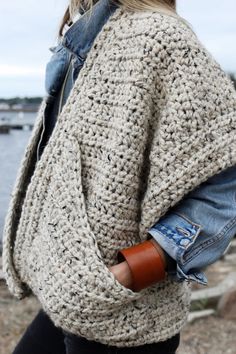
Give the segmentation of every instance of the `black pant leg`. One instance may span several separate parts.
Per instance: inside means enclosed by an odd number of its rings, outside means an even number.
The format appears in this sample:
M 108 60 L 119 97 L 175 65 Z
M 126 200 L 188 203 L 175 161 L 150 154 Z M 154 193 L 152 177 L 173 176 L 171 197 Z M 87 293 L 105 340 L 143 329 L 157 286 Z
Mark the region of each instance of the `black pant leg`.
M 180 342 L 180 335 L 179 333 L 171 338 L 165 341 L 157 343 L 147 344 L 139 346 L 131 347 L 120 347 L 104 345 L 104 344 L 93 341 L 90 341 L 83 337 L 77 336 L 64 332 L 65 336 L 66 354 L 92 354 L 96 353 L 103 354 L 175 354 Z
M 44 311 L 40 310 L 34 319 L 31 323 L 27 328 L 19 342 L 16 347 L 13 354 L 65 354 L 64 334 L 63 334 L 62 330 L 56 327 Z
M 113 346 L 108 346 L 98 342 L 86 340 L 86 338 L 67 333 L 56 327 L 43 310 L 40 310 L 36 317 L 28 327 L 22 337 L 12 354 L 82 354 L 94 354 L 92 353 L 106 354 L 174 354 L 179 346 L 180 336 L 179 334 L 163 342 L 156 343 L 133 347 L 126 347 L 120 348 Z
M 137 354 L 175 354 L 180 342 L 180 335 L 179 333 L 165 341 L 156 343 L 148 344 L 131 348 L 122 348 L 116 353 L 119 354 L 132 354 L 130 353 Z M 109 354 L 114 354 L 117 352 L 111 352 L 113 351 L 106 353 Z
M 87 340 L 86 338 L 79 336 L 74 335 L 70 333 L 64 332 L 65 340 L 64 338 L 66 350 L 66 354 L 107 354 L 107 346 L 101 343 L 94 341 Z

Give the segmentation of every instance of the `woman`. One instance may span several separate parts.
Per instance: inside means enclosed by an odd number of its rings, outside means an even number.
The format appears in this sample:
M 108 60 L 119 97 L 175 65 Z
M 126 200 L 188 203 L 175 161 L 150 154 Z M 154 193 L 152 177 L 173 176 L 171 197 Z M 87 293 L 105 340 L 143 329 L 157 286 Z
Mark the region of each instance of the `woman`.
M 21 340 L 14 353 L 92 353 L 96 351 L 104 353 L 175 353 L 179 342 L 179 332 L 186 322 L 190 300 L 189 279 L 207 284 L 202 268 L 218 259 L 225 250 L 236 231 L 235 211 L 236 139 L 235 129 L 236 93 L 229 78 L 199 40 L 186 22 L 176 12 L 175 1 L 123 1 L 119 2 L 100 0 L 94 4 L 72 1 L 64 17 L 60 33 L 60 40 L 47 67 L 46 83 L 47 95 L 43 102 L 19 171 L 4 229 L 3 266 L 10 291 L 20 299 L 34 292 L 41 303 L 42 309 Z M 85 12 L 82 17 L 76 17 L 78 11 Z M 44 335 L 50 340 L 43 345 Z

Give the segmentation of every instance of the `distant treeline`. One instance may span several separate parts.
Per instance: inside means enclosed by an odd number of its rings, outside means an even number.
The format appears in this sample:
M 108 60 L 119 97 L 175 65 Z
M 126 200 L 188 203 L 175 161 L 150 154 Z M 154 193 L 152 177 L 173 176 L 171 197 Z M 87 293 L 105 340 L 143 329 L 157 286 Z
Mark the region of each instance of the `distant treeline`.
M 34 104 L 36 105 L 41 103 L 42 99 L 42 97 L 13 97 L 11 98 L 7 98 L 9 99 L 4 98 L 0 98 L 0 103 L 5 103 L 10 105 L 11 106 L 15 105 L 16 104 L 24 104 L 22 105 L 29 104 Z

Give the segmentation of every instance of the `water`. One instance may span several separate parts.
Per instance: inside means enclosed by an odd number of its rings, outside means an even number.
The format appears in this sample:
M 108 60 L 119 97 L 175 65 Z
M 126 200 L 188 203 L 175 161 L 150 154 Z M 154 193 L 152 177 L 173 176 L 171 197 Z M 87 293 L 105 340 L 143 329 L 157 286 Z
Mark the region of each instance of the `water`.
M 0 134 L 0 200 L 0 239 L 1 241 L 5 216 L 9 205 L 10 196 L 16 177 L 17 171 L 19 167 L 25 148 L 30 136 L 31 131 L 21 130 L 11 130 L 9 134 Z M 35 119 L 35 113 L 25 113 L 19 117 L 17 117 L 17 114 L 12 112 L 0 112 L 0 118 L 5 117 L 16 120 L 18 118 L 20 122 L 21 116 L 25 121 L 29 121 L 29 123 L 33 123 Z
M 15 123 L 17 120 L 20 124 L 23 120 L 24 123 L 31 123 L 34 121 L 35 117 L 35 113 L 27 112 L 26 113 L 22 112 L 6 112 L 0 111 L 0 120 L 3 118 L 8 118 L 6 119 L 14 120 Z

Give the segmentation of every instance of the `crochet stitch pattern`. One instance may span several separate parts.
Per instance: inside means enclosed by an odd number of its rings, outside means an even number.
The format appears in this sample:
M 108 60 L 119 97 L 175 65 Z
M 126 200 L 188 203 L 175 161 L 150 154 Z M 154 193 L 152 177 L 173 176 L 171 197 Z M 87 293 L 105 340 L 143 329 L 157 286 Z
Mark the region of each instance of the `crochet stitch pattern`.
M 3 268 L 10 292 L 20 299 L 32 293 L 36 295 L 44 309 L 56 325 L 70 332 L 105 344 L 128 347 L 163 341 L 179 332 L 187 320 L 190 300 L 190 288 L 187 282 L 177 283 L 168 279 L 136 293 L 120 284 L 107 267 L 117 263 L 118 250 L 135 244 L 147 239 L 147 230 L 163 215 L 190 191 L 212 176 L 236 163 L 236 95 L 233 84 L 216 61 L 188 27 L 178 19 L 155 11 L 133 12 L 118 8 L 108 20 L 96 38 L 41 157 L 31 177 L 29 171 L 42 127 L 42 119 L 45 106 L 45 99 L 41 107 L 18 173 L 5 223 L 3 242 Z

